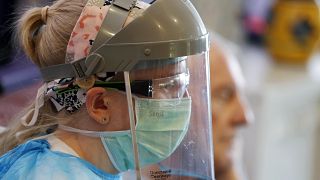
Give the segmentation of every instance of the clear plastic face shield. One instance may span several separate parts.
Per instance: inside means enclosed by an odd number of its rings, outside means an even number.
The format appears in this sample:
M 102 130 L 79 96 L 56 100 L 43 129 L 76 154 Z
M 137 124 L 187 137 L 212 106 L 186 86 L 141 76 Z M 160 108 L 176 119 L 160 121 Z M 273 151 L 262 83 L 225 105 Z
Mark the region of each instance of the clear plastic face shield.
M 88 54 L 75 59 L 76 49 L 68 52 L 66 64 L 53 66 L 42 69 L 43 78 L 47 81 L 62 78 L 75 78 L 80 89 L 89 89 L 93 87 L 104 87 L 109 94 L 110 104 L 110 123 L 105 125 L 98 130 L 90 129 L 78 130 L 71 127 L 62 127 L 64 130 L 82 134 L 100 141 L 97 146 L 102 148 L 101 161 L 105 160 L 110 167 L 105 169 L 113 169 L 113 173 L 120 173 L 123 179 L 214 179 L 213 155 L 209 89 L 208 48 L 208 34 L 198 14 L 191 3 L 185 0 L 158 0 L 151 5 L 140 2 L 127 0 L 110 2 L 107 12 Z M 124 28 L 122 26 L 132 14 L 137 6 L 144 11 L 135 16 Z M 88 4 L 103 9 L 104 0 L 98 1 L 89 0 Z M 113 76 L 105 76 L 101 81 L 100 74 L 109 74 Z M 106 127 L 111 125 L 114 121 L 114 127 Z

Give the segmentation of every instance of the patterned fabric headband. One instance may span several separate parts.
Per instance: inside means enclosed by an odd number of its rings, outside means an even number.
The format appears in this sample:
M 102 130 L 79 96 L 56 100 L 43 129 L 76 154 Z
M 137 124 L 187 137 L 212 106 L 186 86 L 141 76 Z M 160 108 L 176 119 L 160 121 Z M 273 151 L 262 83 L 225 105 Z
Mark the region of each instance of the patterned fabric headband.
M 76 60 L 78 60 L 87 56 L 100 29 L 100 27 L 109 9 L 111 3 L 109 1 L 105 1 L 104 5 L 101 8 L 97 2 L 99 1 L 89 0 L 87 4 L 84 8 L 74 28 L 68 43 L 67 50 L 66 59 L 66 63 L 70 63 Z

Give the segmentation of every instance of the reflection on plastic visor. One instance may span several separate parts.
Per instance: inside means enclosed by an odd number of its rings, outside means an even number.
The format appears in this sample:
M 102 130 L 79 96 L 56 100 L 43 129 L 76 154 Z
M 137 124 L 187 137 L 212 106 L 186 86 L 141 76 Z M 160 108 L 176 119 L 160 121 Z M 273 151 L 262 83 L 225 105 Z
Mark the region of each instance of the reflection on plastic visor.
M 178 74 L 174 76 L 156 79 L 148 80 L 137 80 L 131 81 L 131 89 L 132 93 L 138 95 L 150 98 L 164 99 L 165 98 L 180 98 L 184 95 L 189 84 L 189 79 L 190 77 L 188 72 L 184 73 Z M 94 86 L 96 87 L 100 87 L 113 88 L 123 91 L 125 91 L 125 82 L 96 82 Z

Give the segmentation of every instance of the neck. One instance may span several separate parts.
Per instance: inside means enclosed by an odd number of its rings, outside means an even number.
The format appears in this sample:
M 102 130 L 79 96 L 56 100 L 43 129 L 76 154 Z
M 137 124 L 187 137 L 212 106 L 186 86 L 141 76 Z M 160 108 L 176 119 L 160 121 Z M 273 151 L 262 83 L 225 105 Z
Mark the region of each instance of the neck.
M 90 137 L 75 133 L 63 131 L 64 130 L 59 130 L 56 132 L 56 136 L 60 139 L 76 152 L 80 157 L 81 158 L 91 163 L 97 167 L 98 168 L 106 172 L 113 174 L 117 174 L 118 172 L 114 167 L 111 162 L 101 142 L 100 138 L 96 138 Z

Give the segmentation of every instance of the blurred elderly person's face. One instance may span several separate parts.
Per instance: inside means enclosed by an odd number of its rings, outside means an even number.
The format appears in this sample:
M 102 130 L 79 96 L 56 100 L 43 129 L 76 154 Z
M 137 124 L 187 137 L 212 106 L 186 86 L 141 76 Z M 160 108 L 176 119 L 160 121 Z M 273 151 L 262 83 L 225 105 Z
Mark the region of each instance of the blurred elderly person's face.
M 232 159 L 231 152 L 233 148 L 233 144 L 236 134 L 238 126 L 239 127 L 247 124 L 246 112 L 245 110 L 240 92 L 243 87 L 243 83 L 241 73 L 237 62 L 219 49 L 219 47 L 213 46 L 210 51 L 210 65 L 211 71 L 210 75 L 211 79 L 212 108 L 213 133 L 215 172 L 217 177 L 221 174 L 225 173 L 232 168 Z

